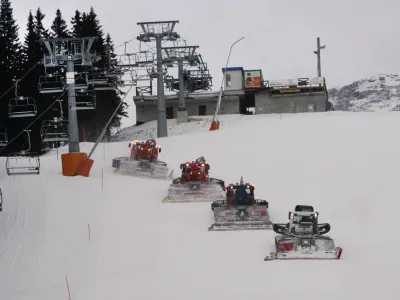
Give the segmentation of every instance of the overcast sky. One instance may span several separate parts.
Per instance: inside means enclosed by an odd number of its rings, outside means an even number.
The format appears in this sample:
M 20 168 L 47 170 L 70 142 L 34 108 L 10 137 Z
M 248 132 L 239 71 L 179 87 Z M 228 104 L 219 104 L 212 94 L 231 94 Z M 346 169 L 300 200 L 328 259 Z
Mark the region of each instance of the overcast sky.
M 93 5 L 105 33 L 109 32 L 117 45 L 136 37 L 141 32 L 137 22 L 168 20 L 179 20 L 175 30 L 191 45 L 200 45 L 199 51 L 210 68 L 215 91 L 219 89 L 222 73 L 221 68 L 225 65 L 230 46 L 237 38 L 246 37 L 233 48 L 229 66 L 241 66 L 247 69 L 262 69 L 264 80 L 303 77 L 313 77 L 317 75 L 317 59 L 312 50 L 316 50 L 316 37 L 321 37 L 321 44 L 327 46 L 322 52 L 322 74 L 326 79 L 328 88 L 348 84 L 355 80 L 380 73 L 397 73 L 400 68 L 400 2 L 396 0 L 329 0 L 254 0 L 250 1 L 240 0 L 152 0 L 148 1 L 126 0 L 99 1 L 79 0 L 58 1 L 50 0 L 12 0 L 15 16 L 20 26 L 20 37 L 25 35 L 27 17 L 30 9 L 36 10 L 39 6 L 46 15 L 45 24 L 49 27 L 54 17 L 56 9 L 60 8 L 68 24 L 75 10 L 86 11 Z M 129 44 L 129 52 L 138 51 L 139 41 L 134 41 Z M 131 98 L 127 101 L 131 105 L 130 114 L 134 106 Z

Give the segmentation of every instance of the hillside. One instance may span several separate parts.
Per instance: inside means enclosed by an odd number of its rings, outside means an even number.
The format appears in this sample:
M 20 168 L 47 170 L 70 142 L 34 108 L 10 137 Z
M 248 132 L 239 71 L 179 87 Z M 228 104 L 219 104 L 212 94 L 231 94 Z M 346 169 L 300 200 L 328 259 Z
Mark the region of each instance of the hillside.
M 210 164 L 211 176 L 235 183 L 241 176 L 255 185 L 257 198 L 269 200 L 271 222 L 287 223 L 288 211 L 298 204 L 312 204 L 320 213 L 320 223 L 329 222 L 332 228 L 329 234 L 344 250 L 340 261 L 263 261 L 264 257 L 273 251 L 275 233 L 271 230 L 232 232 L 207 232 L 213 218 L 209 203 L 162 203 L 171 180 L 136 178 L 114 174 L 111 165 L 112 158 L 128 155 L 127 141 L 99 145 L 94 155 L 95 162 L 90 178 L 61 176 L 61 162 L 55 151 L 41 157 L 41 175 L 6 176 L 4 168 L 0 168 L 0 185 L 4 195 L 4 209 L 0 214 L 0 299 L 15 300 L 43 300 L 68 299 L 67 278 L 72 300 L 105 300 L 160 299 L 189 300 L 298 299 L 321 298 L 325 300 L 378 299 L 396 300 L 400 298 L 400 286 L 396 283 L 400 262 L 393 250 L 400 247 L 400 240 L 388 229 L 397 227 L 400 144 L 394 137 L 400 124 L 397 113 L 349 113 L 336 111 L 328 113 L 242 116 L 221 116 L 224 125 L 219 131 L 209 132 L 207 124 L 200 121 L 195 131 L 157 140 L 162 148 L 161 159 L 178 172 L 180 162 L 204 155 Z M 81 143 L 81 151 L 90 151 L 92 143 Z
M 377 76 L 367 78 L 357 81 L 338 89 L 334 88 L 329 90 L 329 99 L 333 104 L 336 110 L 360 112 L 386 111 L 390 111 L 400 104 L 400 76 L 395 74 L 386 75 L 382 74 Z

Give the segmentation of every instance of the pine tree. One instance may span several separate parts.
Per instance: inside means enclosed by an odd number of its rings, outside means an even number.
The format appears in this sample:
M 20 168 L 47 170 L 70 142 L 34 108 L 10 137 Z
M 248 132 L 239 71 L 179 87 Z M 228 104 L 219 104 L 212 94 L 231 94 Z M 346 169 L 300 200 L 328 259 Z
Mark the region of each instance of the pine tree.
M 21 84 L 23 91 L 34 98 L 38 92 L 38 81 L 40 76 L 43 75 L 43 66 L 41 65 L 41 61 L 46 50 L 44 45 L 38 41 L 41 39 L 46 39 L 50 37 L 48 31 L 43 26 L 42 21 L 45 16 L 41 11 L 40 8 L 38 8 L 34 17 L 31 11 L 28 16 L 27 31 L 23 47 L 24 57 L 24 74 L 30 70 L 31 70 L 27 76 Z M 36 63 L 36 68 L 32 70 L 31 69 Z
M 25 36 L 25 40 L 23 45 L 24 59 L 24 67 L 23 72 L 26 73 L 33 65 L 33 64 L 37 63 L 40 58 L 41 60 L 40 52 L 38 51 L 34 51 L 39 49 L 39 45 L 37 41 L 39 40 L 39 37 L 37 36 L 37 32 L 32 11 L 30 11 L 28 17 L 27 29 L 27 33 Z
M 21 58 L 20 44 L 19 40 L 18 33 L 19 28 L 13 16 L 13 11 L 10 0 L 1 0 L 0 5 L 0 50 L 0 78 L 2 78 L 2 85 L 7 86 L 11 85 L 15 80 L 19 74 L 21 63 L 22 65 Z
M 52 32 L 51 35 L 52 38 L 66 38 L 70 37 L 70 35 L 68 31 L 68 26 L 67 28 L 66 22 L 63 18 L 60 9 L 57 9 L 56 14 L 56 16 L 51 27 Z
M 74 17 L 71 19 L 72 29 L 72 35 L 75 37 L 81 37 L 82 35 L 82 17 L 81 13 L 77 10 L 76 9 Z
M 114 46 L 113 42 L 109 33 L 107 33 L 105 43 L 105 53 L 104 57 L 106 69 L 109 71 L 115 71 L 118 67 L 118 61 L 114 52 Z M 111 135 L 111 130 L 114 128 L 120 128 L 121 124 L 122 117 L 128 117 L 126 110 L 128 106 L 124 101 L 120 106 L 109 127 L 107 130 L 106 137 L 109 139 Z M 114 112 L 122 100 L 118 94 L 113 92 L 113 94 L 111 94 L 107 97 L 110 102 L 110 111 Z
M 47 29 L 45 29 L 42 22 L 46 15 L 42 13 L 41 9 L 39 7 L 36 12 L 35 19 L 35 23 L 36 35 L 43 39 L 47 39 L 50 38 L 50 35 Z
M 92 6 L 89 13 L 87 15 L 86 13 L 82 14 L 82 29 L 81 36 L 84 37 L 98 37 L 98 39 L 94 41 L 93 45 L 92 46 L 92 50 L 96 51 L 97 53 L 104 54 L 104 34 L 102 30 L 102 26 L 101 26 L 94 9 Z M 103 63 L 101 67 L 104 67 Z
M 31 11 L 29 12 L 27 26 L 27 31 L 22 49 L 24 54 L 24 66 L 23 71 L 24 79 L 19 83 L 18 90 L 19 94 L 27 97 L 31 97 L 35 100 L 39 113 L 45 110 L 49 104 L 49 97 L 39 94 L 38 87 L 39 78 L 43 75 L 44 71 L 43 65 L 41 63 L 43 56 L 45 47 L 39 41 L 40 39 L 49 37 L 47 30 L 44 29 L 42 22 L 44 16 L 38 8 L 34 16 Z M 40 135 L 40 128 L 41 122 L 36 122 L 30 127 L 31 131 L 31 138 L 32 150 L 38 152 L 42 149 L 42 145 Z M 21 130 L 29 124 L 29 120 L 22 119 L 18 125 L 23 126 L 18 129 Z
M 13 11 L 10 0 L 1 0 L 0 3 L 0 76 L 1 80 L 0 89 L 0 97 L 14 84 L 16 79 L 20 76 L 20 70 L 22 63 L 22 59 L 18 34 L 19 28 L 13 16 Z M 14 97 L 13 88 L 10 92 L 4 95 L 0 102 L 0 125 L 8 126 L 8 99 Z M 8 128 L 10 137 L 14 133 Z M 0 154 L 3 155 L 4 151 Z

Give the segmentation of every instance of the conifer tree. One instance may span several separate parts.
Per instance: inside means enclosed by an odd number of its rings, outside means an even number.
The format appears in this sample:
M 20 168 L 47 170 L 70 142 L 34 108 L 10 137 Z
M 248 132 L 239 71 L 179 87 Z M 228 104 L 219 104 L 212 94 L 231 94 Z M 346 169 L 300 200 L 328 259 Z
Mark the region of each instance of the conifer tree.
M 52 38 L 66 38 L 70 37 L 70 34 L 67 27 L 66 22 L 63 18 L 60 9 L 57 9 L 56 14 L 56 16 L 51 27 L 52 32 L 51 35 Z
M 0 74 L 0 78 L 2 78 L 2 85 L 7 86 L 12 85 L 12 84 L 20 73 L 20 67 L 22 63 L 21 58 L 20 44 L 18 34 L 19 27 L 16 22 L 13 16 L 13 11 L 10 0 L 1 0 L 0 5 Z
M 96 51 L 97 53 L 104 54 L 104 34 L 102 30 L 102 26 L 101 26 L 94 9 L 92 6 L 89 13 L 83 13 L 82 16 L 82 29 L 81 36 L 84 37 L 89 37 L 91 36 L 98 37 L 98 39 L 94 41 L 93 45 L 92 46 L 92 50 Z M 103 67 L 104 67 L 104 63 L 100 63 Z
M 26 73 L 33 65 L 35 63 L 40 59 L 41 59 L 40 52 L 36 50 L 40 49 L 38 48 L 39 45 L 37 41 L 39 40 L 39 36 L 37 36 L 37 32 L 32 11 L 30 11 L 28 16 L 27 29 L 27 33 L 25 36 L 25 40 L 23 45 L 24 61 L 24 65 L 23 72 Z
M 106 67 L 110 72 L 116 69 L 118 65 L 118 62 L 116 58 L 116 54 L 114 52 L 114 46 L 113 42 L 109 33 L 107 33 L 105 43 L 105 54 L 104 58 Z M 112 128 L 120 128 L 121 124 L 122 117 L 128 117 L 126 110 L 126 108 L 129 106 L 124 102 L 119 108 L 110 125 L 107 131 L 106 136 L 110 138 Z M 122 100 L 117 92 L 116 94 L 110 95 L 111 107 L 110 107 L 113 113 Z
M 0 0 L 0 77 L 1 81 L 0 88 L 0 97 L 14 84 L 16 79 L 20 76 L 20 70 L 22 63 L 22 56 L 20 50 L 20 44 L 18 36 L 18 32 L 19 28 L 13 16 L 13 11 L 10 0 Z M 0 100 L 0 125 L 7 125 L 8 119 L 8 101 L 4 99 L 12 98 L 14 90 L 12 90 L 4 96 L 6 98 Z M 13 134 L 9 131 L 9 135 Z M 0 153 L 3 155 L 4 152 Z
M 38 8 L 36 12 L 35 19 L 35 27 L 37 36 L 40 36 L 40 38 L 45 39 L 51 38 L 48 30 L 44 28 L 43 24 L 42 22 L 46 15 L 42 13 L 42 12 L 40 8 Z
M 77 9 L 75 12 L 74 18 L 73 16 L 71 20 L 72 28 L 72 35 L 75 37 L 81 37 L 82 29 L 82 15 Z

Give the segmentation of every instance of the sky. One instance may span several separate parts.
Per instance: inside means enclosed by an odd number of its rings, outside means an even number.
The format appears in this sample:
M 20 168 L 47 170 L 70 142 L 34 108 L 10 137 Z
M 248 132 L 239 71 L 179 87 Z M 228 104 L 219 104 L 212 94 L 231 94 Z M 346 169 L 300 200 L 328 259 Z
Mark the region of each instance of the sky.
M 46 15 L 43 24 L 49 28 L 58 7 L 61 11 L 68 24 L 76 9 L 87 12 L 93 6 L 103 27 L 104 32 L 110 34 L 116 46 L 133 39 L 128 45 L 128 52 L 135 52 L 139 50 L 139 43 L 135 38 L 141 31 L 136 22 L 179 20 L 175 30 L 191 45 L 200 45 L 198 51 L 207 63 L 213 78 L 213 89 L 218 91 L 222 78 L 222 69 L 225 65 L 231 44 L 242 37 L 245 38 L 233 47 L 229 66 L 240 66 L 246 69 L 261 69 L 265 80 L 317 76 L 317 58 L 315 54 L 317 37 L 321 38 L 321 45 L 327 45 L 321 52 L 322 74 L 326 79 L 328 89 L 349 84 L 356 80 L 382 73 L 397 73 L 400 69 L 400 41 L 398 37 L 400 22 L 398 16 L 400 5 L 399 0 L 337 0 L 333 1 L 299 0 L 254 0 L 250 1 L 236 0 L 156 0 L 148 1 L 126 0 L 101 1 L 77 0 L 59 1 L 49 0 L 12 0 L 15 17 L 19 25 L 21 39 L 25 35 L 27 19 L 30 8 L 34 12 L 39 6 Z M 132 125 L 134 121 L 134 105 L 131 92 L 126 100 L 129 105 L 129 113 L 133 118 L 124 121 L 124 126 Z M 119 47 L 116 52 L 122 54 L 124 47 Z

